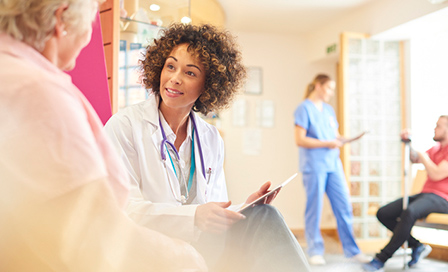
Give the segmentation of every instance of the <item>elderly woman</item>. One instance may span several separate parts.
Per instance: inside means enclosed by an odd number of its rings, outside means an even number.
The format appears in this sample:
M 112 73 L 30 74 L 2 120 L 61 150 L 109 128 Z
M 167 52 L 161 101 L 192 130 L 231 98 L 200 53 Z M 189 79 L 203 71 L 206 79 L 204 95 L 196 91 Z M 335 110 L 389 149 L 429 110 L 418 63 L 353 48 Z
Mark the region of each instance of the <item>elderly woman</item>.
M 185 271 L 202 271 L 207 269 L 201 256 L 188 244 L 140 227 L 127 218 L 122 210 L 128 195 L 127 175 L 107 140 L 98 117 L 91 106 L 63 71 L 72 69 L 82 48 L 89 43 L 94 20 L 100 0 L 0 0 L 0 113 L 2 117 L 0 124 L 0 246 L 0 271 Z
M 122 109 L 110 119 L 105 127 L 124 162 L 131 177 L 131 200 L 127 208 L 129 216 L 141 225 L 193 243 L 202 254 L 213 271 L 308 271 L 308 266 L 300 247 L 278 211 L 269 205 L 259 205 L 241 213 L 229 207 L 224 171 L 224 143 L 217 129 L 200 118 L 195 112 L 206 114 L 227 107 L 246 76 L 240 53 L 232 36 L 210 25 L 197 26 L 174 24 L 162 32 L 161 37 L 148 46 L 145 59 L 141 62 L 143 83 L 150 92 L 147 101 Z M 248 197 L 246 204 L 269 191 L 270 182 L 266 182 L 258 190 Z M 273 199 L 274 195 L 263 202 L 267 204 Z

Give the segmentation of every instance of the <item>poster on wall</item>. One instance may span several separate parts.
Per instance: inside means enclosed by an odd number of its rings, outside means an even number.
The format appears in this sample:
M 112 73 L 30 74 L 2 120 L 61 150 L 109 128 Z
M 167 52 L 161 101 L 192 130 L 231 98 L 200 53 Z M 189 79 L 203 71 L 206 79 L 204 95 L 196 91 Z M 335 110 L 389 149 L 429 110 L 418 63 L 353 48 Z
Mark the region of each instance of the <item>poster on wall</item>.
M 245 94 L 249 94 L 260 95 L 262 94 L 262 68 L 260 67 L 247 67 L 247 79 L 244 90 Z
M 237 99 L 233 104 L 232 110 L 233 116 L 233 126 L 238 127 L 243 127 L 247 125 L 247 104 L 246 100 L 242 99 Z
M 273 128 L 274 126 L 275 112 L 274 101 L 272 100 L 260 100 L 262 101 L 257 101 L 256 106 L 256 123 L 258 127 L 267 128 Z

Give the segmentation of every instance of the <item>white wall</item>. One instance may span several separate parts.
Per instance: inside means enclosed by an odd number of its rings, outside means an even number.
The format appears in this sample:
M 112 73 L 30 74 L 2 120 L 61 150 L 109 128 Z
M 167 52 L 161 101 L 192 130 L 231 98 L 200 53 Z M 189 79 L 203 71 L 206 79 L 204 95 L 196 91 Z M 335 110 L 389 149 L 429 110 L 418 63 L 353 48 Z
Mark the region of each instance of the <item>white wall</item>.
M 443 8 L 448 7 L 448 2 L 441 4 L 432 4 L 425 0 L 376 0 L 351 12 L 339 20 L 335 20 L 332 24 L 313 31 L 309 34 L 307 38 L 310 42 L 309 52 L 307 54 L 311 60 L 320 59 L 325 58 L 325 48 L 330 45 L 335 43 L 339 44 L 339 36 L 342 31 L 365 33 L 372 35 L 377 34 L 420 17 Z
M 232 122 L 232 109 L 220 113 L 226 148 L 225 170 L 228 183 L 229 198 L 235 203 L 243 202 L 250 193 L 254 191 L 265 181 L 270 180 L 275 183 L 279 183 L 298 170 L 298 150 L 294 143 L 294 125 L 293 112 L 302 99 L 305 87 L 315 74 L 320 72 L 327 73 L 334 78 L 336 74 L 336 57 L 326 57 L 326 46 L 339 42 L 339 36 L 342 31 L 376 34 L 434 11 L 448 6 L 448 4 L 431 5 L 427 0 L 376 0 L 367 6 L 363 7 L 333 23 L 308 35 L 301 36 L 287 35 L 280 35 L 272 33 L 240 33 L 233 31 L 238 37 L 238 41 L 242 48 L 246 66 L 260 66 L 263 70 L 263 93 L 259 96 L 240 95 L 240 98 L 246 99 L 248 103 L 248 124 L 245 128 L 233 127 Z M 242 152 L 243 134 L 248 129 L 255 128 L 255 102 L 264 99 L 273 100 L 275 104 L 275 128 L 262 128 L 262 147 L 261 152 L 258 156 L 246 155 Z M 294 179 L 278 196 L 274 203 L 283 214 L 289 226 L 294 229 L 303 228 L 304 224 L 303 217 L 305 198 L 301 177 Z M 336 227 L 332 212 L 327 202 L 324 208 L 321 227 L 326 228 Z
M 411 125 L 413 132 L 413 146 L 418 149 L 422 150 L 426 150 L 434 144 L 432 140 L 435 125 L 440 115 L 448 115 L 448 85 L 446 80 L 448 71 L 448 30 L 444 30 L 437 33 L 431 33 L 431 35 L 425 35 L 413 37 L 410 42 L 411 67 L 410 72 L 411 96 Z

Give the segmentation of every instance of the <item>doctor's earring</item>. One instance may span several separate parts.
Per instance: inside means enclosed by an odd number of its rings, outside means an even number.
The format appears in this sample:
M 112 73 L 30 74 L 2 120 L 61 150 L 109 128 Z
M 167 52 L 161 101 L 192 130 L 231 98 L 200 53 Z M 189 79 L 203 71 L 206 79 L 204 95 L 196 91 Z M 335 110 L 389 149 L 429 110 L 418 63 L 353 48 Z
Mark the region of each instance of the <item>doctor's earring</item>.
M 66 36 L 67 35 L 67 31 L 65 30 L 62 31 L 62 36 Z

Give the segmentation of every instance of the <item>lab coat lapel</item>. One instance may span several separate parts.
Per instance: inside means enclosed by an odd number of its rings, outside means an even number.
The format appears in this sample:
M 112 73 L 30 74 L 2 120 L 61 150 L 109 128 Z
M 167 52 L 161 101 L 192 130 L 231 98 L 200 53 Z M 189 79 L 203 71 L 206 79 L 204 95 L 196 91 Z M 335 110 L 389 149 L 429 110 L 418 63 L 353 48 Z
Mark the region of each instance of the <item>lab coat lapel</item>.
M 208 130 L 203 124 L 199 117 L 194 112 L 194 116 L 196 123 L 195 142 L 195 158 L 196 168 L 195 170 L 197 182 L 197 190 L 198 192 L 197 197 L 198 203 L 206 203 L 205 195 L 207 184 L 206 178 L 204 177 L 202 169 L 207 170 L 207 156 L 210 152 L 205 140 L 203 139 L 207 137 Z M 201 153 L 199 147 L 196 136 L 199 137 L 200 145 L 201 143 L 202 153 L 204 157 L 204 165 L 202 165 L 201 157 Z
M 162 165 L 167 168 L 167 173 L 169 177 L 167 181 L 169 183 L 171 190 L 173 194 L 176 199 L 181 199 L 180 186 L 176 176 L 169 159 L 165 162 L 162 161 L 161 156 L 161 143 L 163 138 L 159 124 L 159 112 L 158 108 L 159 100 L 152 92 L 148 99 L 149 100 L 146 106 L 144 112 L 144 120 L 150 123 L 153 128 L 151 137 L 153 146 L 159 155 L 158 157 Z M 150 165 L 147 167 L 151 167 Z
M 154 147 L 158 152 L 160 156 L 160 146 L 163 139 L 162 134 L 160 130 L 159 123 L 159 113 L 158 108 L 159 100 L 152 92 L 151 94 L 148 98 L 148 102 L 145 106 L 143 115 L 143 119 L 151 124 L 152 128 L 153 128 L 151 132 L 152 133 L 151 137 L 153 142 Z

